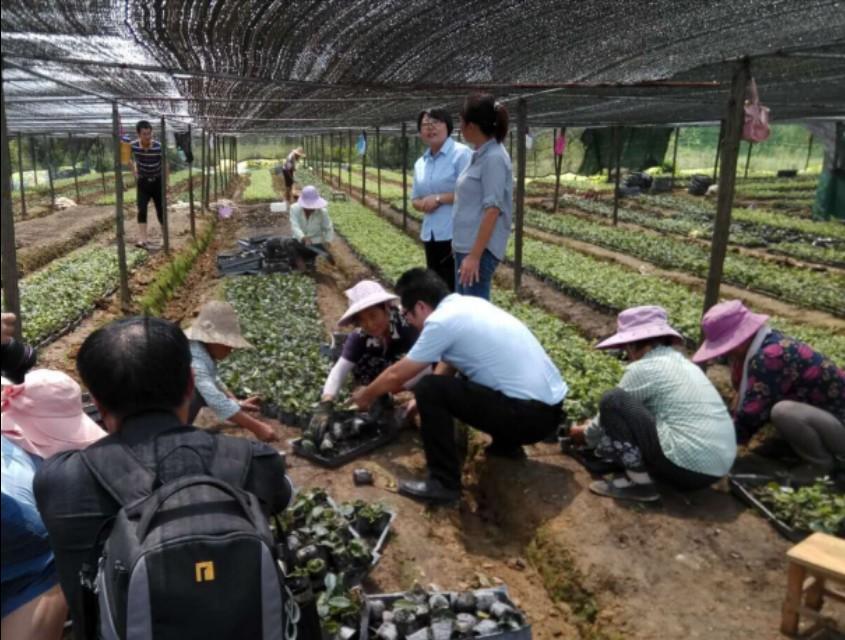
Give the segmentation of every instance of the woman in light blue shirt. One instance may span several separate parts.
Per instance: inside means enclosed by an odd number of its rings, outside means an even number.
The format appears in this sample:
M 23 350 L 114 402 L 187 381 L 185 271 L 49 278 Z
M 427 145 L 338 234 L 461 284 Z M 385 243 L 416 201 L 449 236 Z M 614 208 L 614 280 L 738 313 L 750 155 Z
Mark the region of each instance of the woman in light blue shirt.
M 504 259 L 511 226 L 513 177 L 510 157 L 501 143 L 508 131 L 508 113 L 506 107 L 489 94 L 475 94 L 466 99 L 461 114 L 461 128 L 464 139 L 474 147 L 471 162 L 458 178 L 453 213 L 453 247 L 456 265 L 456 292 L 466 295 L 475 295 L 489 300 L 493 274 L 500 261 Z
M 455 265 L 452 250 L 452 220 L 455 185 L 458 177 L 470 162 L 472 152 L 468 147 L 451 139 L 453 124 L 450 114 L 444 109 L 435 108 L 421 111 L 417 119 L 417 129 L 421 140 L 429 147 L 414 165 L 412 200 L 413 207 L 424 214 L 419 238 L 424 242 L 427 267 L 435 272 L 444 280 L 451 291 L 455 291 Z

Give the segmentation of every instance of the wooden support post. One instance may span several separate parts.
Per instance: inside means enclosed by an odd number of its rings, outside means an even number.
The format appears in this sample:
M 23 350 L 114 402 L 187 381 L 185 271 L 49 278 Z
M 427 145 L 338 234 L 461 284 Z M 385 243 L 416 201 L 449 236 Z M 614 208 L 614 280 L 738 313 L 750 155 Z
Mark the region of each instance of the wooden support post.
M 720 157 L 724 139 L 726 123 L 725 119 L 722 119 L 720 123 L 719 135 L 718 138 L 714 162 L 714 166 L 712 178 L 714 182 L 717 180 L 720 161 Z
M 29 136 L 29 144 L 31 159 L 33 176 L 34 180 L 34 185 L 37 186 L 38 184 L 37 159 L 37 155 L 35 145 L 35 136 Z
M 615 166 L 616 176 L 615 174 L 614 190 L 613 225 L 618 227 L 618 217 L 620 181 L 621 175 L 622 135 L 621 129 L 618 125 L 613 128 Z
M 165 116 L 161 116 L 161 192 L 163 249 L 166 254 L 170 254 L 169 233 L 169 224 L 167 194 L 168 176 L 167 146 L 166 125 Z
M 348 133 L 348 154 L 347 177 L 347 186 L 349 191 L 350 199 L 352 195 L 352 163 L 354 151 L 353 144 L 353 134 L 350 128 L 347 133 Z
M 556 155 L 555 151 L 557 136 L 557 129 L 555 129 L 553 133 L 553 140 L 552 145 L 555 174 L 555 184 L 554 197 L 553 212 L 557 213 L 559 205 L 561 176 L 562 169 L 563 155 Z M 566 127 L 561 127 L 561 136 L 565 137 L 566 133 Z
M 117 244 L 119 271 L 119 294 L 121 307 L 124 312 L 129 312 L 130 296 L 126 256 L 124 226 L 123 195 L 124 191 L 121 160 L 121 146 L 119 116 L 117 102 L 112 104 L 113 163 L 115 186 L 115 207 Z
M 812 132 L 809 137 L 807 155 L 805 163 L 804 171 L 806 172 L 808 169 L 811 156 L 814 142 L 814 137 Z
M 366 204 L 366 176 L 367 162 L 366 164 L 368 147 L 365 140 L 365 150 L 362 156 L 362 191 L 361 200 L 362 204 Z
M 189 196 L 189 209 L 190 229 L 192 238 L 196 239 L 195 217 L 194 198 L 193 172 L 192 169 L 193 164 L 192 155 L 192 131 L 191 124 L 188 124 L 188 134 L 190 147 L 191 157 L 188 163 L 188 174 Z
M 515 207 L 516 211 L 515 249 L 514 256 L 514 290 L 518 293 L 521 286 L 522 273 L 524 217 L 525 195 L 526 161 L 527 104 L 526 98 L 519 98 L 517 106 L 517 152 L 518 156 Z
M 730 99 L 727 108 L 727 117 L 723 128 L 725 133 L 722 142 L 721 172 L 719 178 L 717 208 L 711 247 L 711 255 L 703 313 L 717 303 L 718 299 L 729 235 L 734 194 L 739 144 L 744 120 L 744 100 L 746 87 L 750 74 L 749 63 L 747 59 L 741 62 L 733 77 Z
M 16 339 L 21 339 L 21 327 L 24 320 L 21 316 L 20 300 L 16 254 L 14 215 L 12 206 L 11 179 L 11 162 L 8 144 L 8 135 L 5 105 L 5 93 L 2 88 L 3 83 L 0 75 L 0 108 L 2 112 L 2 121 L 0 128 L 2 154 L 2 197 L 0 197 L 0 250 L 2 254 L 2 266 L 0 270 L 3 286 L 3 310 L 15 314 L 18 319 L 15 328 L 15 335 Z
M 380 129 L 377 125 L 376 130 L 376 154 L 377 176 L 377 191 L 378 211 L 380 215 L 382 212 L 382 207 L 381 176 L 381 154 L 380 133 Z
M 408 197 L 407 170 L 408 156 L 407 124 L 403 121 L 401 126 L 402 144 L 402 174 L 403 196 L 403 201 L 402 220 L 403 230 L 407 231 Z
M 27 214 L 26 207 L 26 197 L 23 173 L 23 159 L 22 146 L 23 142 L 21 133 L 17 132 L 18 161 L 19 188 L 21 207 L 21 218 L 25 219 Z
M 753 142 L 747 140 L 747 152 L 745 166 L 744 175 L 744 179 L 748 178 L 749 169 L 753 146 Z
M 51 211 L 55 209 L 55 194 L 53 172 L 53 143 L 52 138 L 45 136 L 47 140 L 47 166 L 51 204 Z
M 675 131 L 675 135 L 673 147 L 672 172 L 671 181 L 671 187 L 673 190 L 675 186 L 675 182 L 677 171 L 677 158 L 678 144 L 681 128 L 676 126 Z

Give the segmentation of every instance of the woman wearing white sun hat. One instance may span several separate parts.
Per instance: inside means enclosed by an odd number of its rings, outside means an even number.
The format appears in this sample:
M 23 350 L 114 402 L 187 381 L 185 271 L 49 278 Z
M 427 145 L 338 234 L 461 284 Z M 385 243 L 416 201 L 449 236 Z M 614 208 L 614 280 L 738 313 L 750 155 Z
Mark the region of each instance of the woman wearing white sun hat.
M 320 196 L 316 187 L 309 185 L 304 187 L 298 201 L 291 207 L 290 218 L 292 234 L 297 243 L 297 252 L 302 262 L 299 266 L 303 267 L 305 262 L 313 264 L 319 254 L 330 260 L 329 247 L 334 238 L 333 226 L 327 210 L 327 201 Z
M 408 324 L 396 304 L 398 297 L 387 291 L 377 282 L 370 280 L 363 280 L 345 292 L 349 302 L 348 308 L 338 322 L 339 327 L 352 326 L 356 327 L 348 336 L 344 344 L 342 353 L 330 372 L 324 385 L 320 406 L 312 421 L 312 427 L 318 429 L 327 422 L 331 414 L 334 400 L 350 374 L 357 385 L 368 385 L 388 367 L 407 353 L 416 341 L 419 332 Z

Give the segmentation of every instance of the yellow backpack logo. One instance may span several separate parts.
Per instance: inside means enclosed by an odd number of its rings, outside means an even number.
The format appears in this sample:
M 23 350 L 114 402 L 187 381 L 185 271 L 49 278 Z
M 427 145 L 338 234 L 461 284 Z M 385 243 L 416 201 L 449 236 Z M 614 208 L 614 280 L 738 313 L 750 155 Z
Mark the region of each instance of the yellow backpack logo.
M 195 582 L 207 582 L 215 580 L 215 573 L 213 561 L 204 561 L 195 563 Z

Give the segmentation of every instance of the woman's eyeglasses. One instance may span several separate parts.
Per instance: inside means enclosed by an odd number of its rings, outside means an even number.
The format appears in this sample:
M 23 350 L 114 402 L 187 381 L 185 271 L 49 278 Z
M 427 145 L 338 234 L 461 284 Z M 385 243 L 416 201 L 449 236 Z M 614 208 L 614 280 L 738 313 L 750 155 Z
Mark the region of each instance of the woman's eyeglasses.
M 421 128 L 435 128 L 443 123 L 437 120 L 423 120 L 421 123 Z

